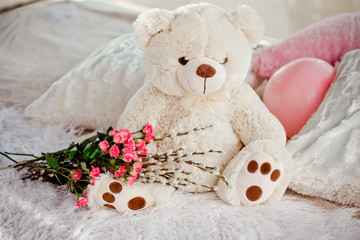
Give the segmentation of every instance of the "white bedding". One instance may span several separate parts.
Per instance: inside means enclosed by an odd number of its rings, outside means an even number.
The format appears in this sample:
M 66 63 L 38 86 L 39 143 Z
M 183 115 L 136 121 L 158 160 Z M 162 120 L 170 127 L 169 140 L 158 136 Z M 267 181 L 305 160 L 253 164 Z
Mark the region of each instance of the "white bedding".
M 292 181 L 290 185 L 291 189 L 303 194 L 325 198 L 339 203 L 350 204 L 360 207 L 360 94 L 360 50 L 353 50 L 344 55 L 337 67 L 337 73 L 335 78 L 324 99 L 317 110 L 302 129 L 298 135 L 293 137 L 287 144 L 288 148 L 294 155 L 294 160 L 297 164 L 296 170 Z
M 226 205 L 214 193 L 192 194 L 177 192 L 166 205 L 131 213 L 121 214 L 111 211 L 90 211 L 86 207 L 80 209 L 75 206 L 75 195 L 70 193 L 65 187 L 37 181 L 22 181 L 20 175 L 13 170 L 0 171 L 0 239 L 230 239 L 357 239 L 360 233 L 360 213 L 359 208 L 343 206 L 320 199 L 301 196 L 289 191 L 279 203 L 270 206 L 248 207 L 234 207 Z M 108 8 L 101 4 L 78 2 L 55 2 L 38 4 L 0 16 L 0 151 L 27 152 L 39 154 L 65 147 L 72 141 L 79 141 L 88 135 L 79 137 L 80 129 L 62 124 L 45 124 L 24 116 L 24 107 L 45 92 L 52 82 L 58 79 L 89 54 L 104 43 L 125 33 L 131 31 L 131 24 L 135 14 L 118 8 Z M 0 168 L 11 163 L 0 156 Z M 60 9 L 71 9 L 72 15 Z
M 48 89 L 50 85 L 61 77 L 73 67 L 100 46 L 119 36 L 132 31 L 132 23 L 138 13 L 124 8 L 114 7 L 94 2 L 83 2 L 79 3 L 73 2 L 49 1 L 36 4 L 0 15 L 0 76 L 1 86 L 0 91 L 1 101 L 8 105 L 17 104 L 23 107 L 28 105 Z

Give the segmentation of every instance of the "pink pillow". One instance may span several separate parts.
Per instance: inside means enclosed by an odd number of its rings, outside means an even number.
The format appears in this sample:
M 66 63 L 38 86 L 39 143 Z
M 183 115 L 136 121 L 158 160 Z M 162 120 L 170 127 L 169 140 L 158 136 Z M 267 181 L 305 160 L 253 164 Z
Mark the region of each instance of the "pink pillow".
M 255 56 L 253 64 L 253 71 L 259 76 L 268 79 L 274 74 L 274 72 L 287 63 L 295 59 L 305 57 L 312 57 L 319 58 L 333 65 L 342 55 L 351 50 L 360 48 L 360 13 L 346 13 L 327 18 L 309 26 L 295 33 L 287 39 L 277 44 L 260 49 Z

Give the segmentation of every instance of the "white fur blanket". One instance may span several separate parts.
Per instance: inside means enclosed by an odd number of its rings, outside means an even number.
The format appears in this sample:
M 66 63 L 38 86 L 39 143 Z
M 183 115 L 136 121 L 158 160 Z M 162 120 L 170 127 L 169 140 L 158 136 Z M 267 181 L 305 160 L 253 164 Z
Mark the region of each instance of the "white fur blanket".
M 169 202 L 165 205 L 141 211 L 122 214 L 109 210 L 92 211 L 85 207 L 80 209 L 75 206 L 76 196 L 68 191 L 65 186 L 57 186 L 50 183 L 26 180 L 22 181 L 19 173 L 11 169 L 4 171 L 0 171 L 0 239 L 110 239 L 356 239 L 360 233 L 360 213 L 357 208 L 343 207 L 323 200 L 307 198 L 288 192 L 279 203 L 270 206 L 248 207 L 235 207 L 227 205 L 218 198 L 215 193 L 195 194 L 176 192 Z M 88 135 L 80 137 L 76 136 L 81 130 L 61 125 L 43 124 L 31 120 L 24 117 L 21 109 L 9 108 L 0 106 L 0 151 L 29 152 L 35 154 L 52 151 L 66 147 L 72 141 L 79 141 Z M 0 166 L 6 166 L 12 162 L 1 157 Z

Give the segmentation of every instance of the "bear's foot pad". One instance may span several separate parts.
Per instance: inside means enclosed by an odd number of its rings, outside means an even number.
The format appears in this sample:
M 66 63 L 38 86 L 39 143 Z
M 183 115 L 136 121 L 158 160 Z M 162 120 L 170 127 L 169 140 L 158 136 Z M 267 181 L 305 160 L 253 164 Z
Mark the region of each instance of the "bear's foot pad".
M 146 208 L 154 205 L 154 198 L 150 193 L 144 186 L 140 184 L 136 184 L 130 185 L 123 182 L 118 181 L 107 176 L 103 176 L 96 185 L 94 191 L 94 199 L 97 204 L 107 209 L 111 209 L 115 210 L 119 212 L 123 212 L 131 210 L 138 210 Z
M 283 165 L 275 158 L 271 155 L 265 152 L 261 152 L 259 153 L 254 153 L 249 156 L 244 166 L 240 171 L 236 184 L 237 194 L 240 200 L 243 205 L 257 205 L 262 203 L 266 201 L 271 195 L 278 184 L 277 184 L 281 178 L 283 170 Z
M 107 192 L 102 195 L 103 200 L 107 203 L 103 204 L 103 206 L 108 208 L 116 210 L 116 207 L 108 203 L 110 203 L 114 203 L 116 199 L 114 195 L 112 193 L 116 193 L 114 194 L 120 193 L 121 189 L 122 191 L 122 186 L 120 183 L 116 182 L 112 182 L 109 186 L 111 193 Z M 146 207 L 146 200 L 142 197 L 135 197 L 128 201 L 127 205 L 129 209 L 134 210 L 138 210 Z M 114 187 L 115 185 L 115 189 Z

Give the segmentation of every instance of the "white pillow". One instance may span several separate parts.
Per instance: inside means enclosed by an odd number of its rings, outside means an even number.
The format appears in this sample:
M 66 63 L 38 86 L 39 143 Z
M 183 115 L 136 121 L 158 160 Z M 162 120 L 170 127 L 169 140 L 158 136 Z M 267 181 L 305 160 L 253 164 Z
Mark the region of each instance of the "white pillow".
M 113 40 L 109 43 L 96 51 L 76 66 L 68 73 L 52 85 L 42 96 L 27 107 L 25 111 L 26 116 L 27 116 L 50 122 L 59 122 L 73 124 L 90 128 L 106 128 L 109 126 L 115 126 L 118 118 L 124 109 L 129 99 L 145 81 L 145 74 L 141 65 L 141 61 L 143 50 L 136 45 L 133 34 L 127 34 Z

